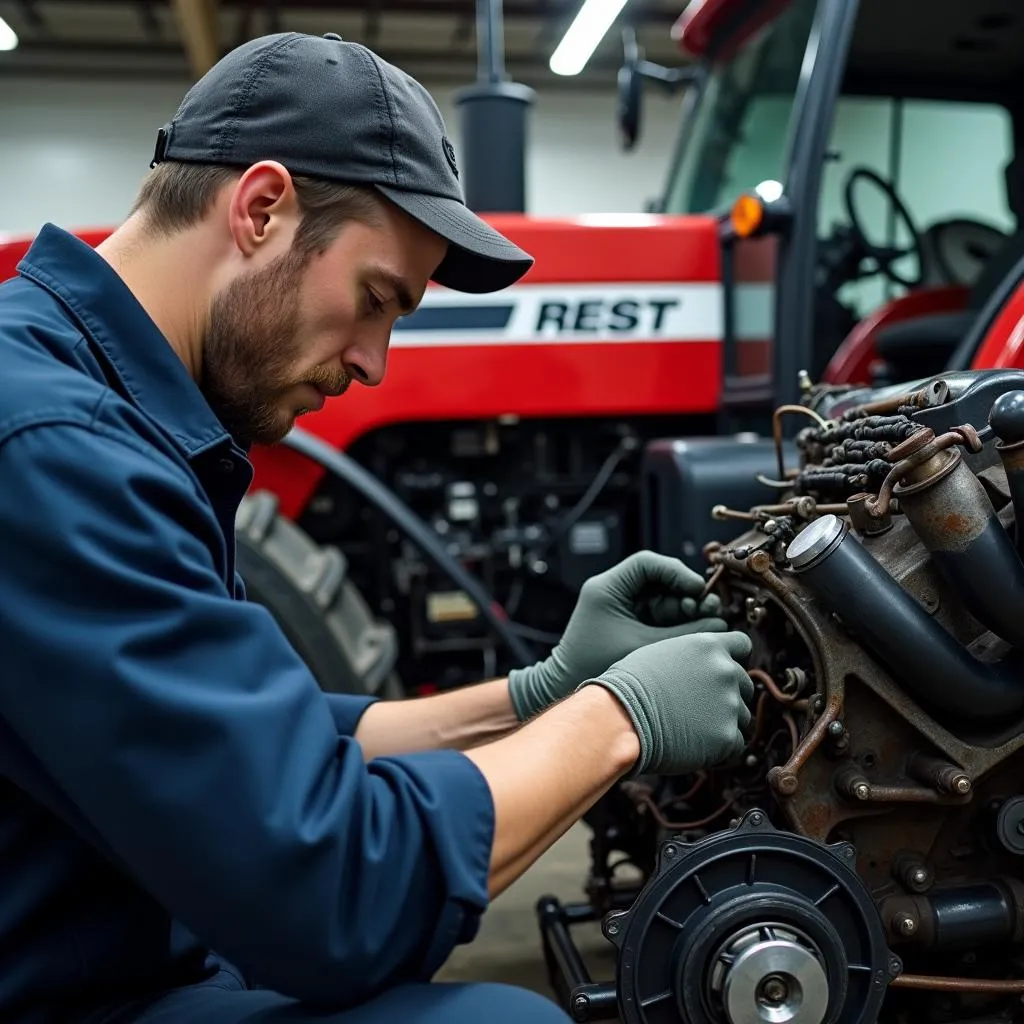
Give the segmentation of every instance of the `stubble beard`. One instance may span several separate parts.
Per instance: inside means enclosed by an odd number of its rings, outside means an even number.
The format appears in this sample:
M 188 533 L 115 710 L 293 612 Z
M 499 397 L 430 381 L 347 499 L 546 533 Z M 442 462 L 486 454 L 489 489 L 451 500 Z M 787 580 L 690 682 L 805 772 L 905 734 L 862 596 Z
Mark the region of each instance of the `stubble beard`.
M 301 356 L 297 334 L 302 276 L 307 260 L 294 252 L 288 252 L 263 269 L 235 281 L 214 299 L 203 345 L 201 388 L 210 406 L 231 437 L 242 447 L 258 444 L 269 445 L 281 440 L 293 426 L 295 411 L 284 403 L 286 393 L 302 382 L 332 393 L 345 390 L 351 381 L 343 371 L 317 367 L 296 379 L 293 368 Z

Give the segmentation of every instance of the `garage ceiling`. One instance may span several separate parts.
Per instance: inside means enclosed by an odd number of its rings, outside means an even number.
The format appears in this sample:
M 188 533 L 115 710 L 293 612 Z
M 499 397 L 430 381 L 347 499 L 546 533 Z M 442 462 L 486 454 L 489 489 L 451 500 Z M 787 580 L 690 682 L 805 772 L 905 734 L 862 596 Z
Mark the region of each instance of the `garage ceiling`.
M 136 77 L 177 77 L 193 75 L 210 53 L 224 51 L 251 37 L 274 31 L 337 32 L 347 39 L 362 42 L 419 78 L 432 83 L 456 84 L 472 82 L 476 74 L 475 0 L 130 0 L 0 0 L 0 15 L 19 35 L 20 45 L 12 52 L 0 52 L 0 74 L 96 74 Z M 613 84 L 621 56 L 621 27 L 631 22 L 648 59 L 677 66 L 683 59 L 669 33 L 686 0 L 631 0 L 580 76 L 564 79 L 549 72 L 548 59 L 579 7 L 582 0 L 504 0 L 506 69 L 514 80 L 545 88 L 608 87 Z

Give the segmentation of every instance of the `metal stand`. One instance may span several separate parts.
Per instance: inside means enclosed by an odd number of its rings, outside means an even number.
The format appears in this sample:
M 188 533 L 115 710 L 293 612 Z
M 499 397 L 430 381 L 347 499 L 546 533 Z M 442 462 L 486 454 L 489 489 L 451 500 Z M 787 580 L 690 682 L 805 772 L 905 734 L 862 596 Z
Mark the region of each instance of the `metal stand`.
M 598 920 L 598 913 L 590 903 L 563 904 L 554 896 L 543 896 L 535 905 L 541 932 L 543 951 L 549 979 L 559 1001 L 576 1021 L 582 1022 L 617 1019 L 619 1013 L 616 987 L 614 983 L 594 983 L 568 930 L 572 924 Z
M 502 0 L 477 0 L 478 78 L 476 83 L 457 92 L 454 99 L 461 112 L 462 137 L 461 146 L 462 183 L 467 205 L 476 212 L 526 212 L 525 154 L 527 141 L 527 113 L 535 98 L 534 90 L 506 80 L 504 57 Z

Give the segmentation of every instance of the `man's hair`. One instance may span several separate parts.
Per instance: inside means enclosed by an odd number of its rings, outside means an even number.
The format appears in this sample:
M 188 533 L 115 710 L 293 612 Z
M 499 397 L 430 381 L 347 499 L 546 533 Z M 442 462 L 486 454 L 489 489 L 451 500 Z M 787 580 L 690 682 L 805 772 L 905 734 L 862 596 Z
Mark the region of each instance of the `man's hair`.
M 238 179 L 242 172 L 239 168 L 208 164 L 169 161 L 157 165 L 144 180 L 130 212 L 143 214 L 150 229 L 159 234 L 169 235 L 194 225 L 206 214 L 221 189 Z M 309 256 L 325 250 L 333 241 L 342 225 L 349 220 L 376 225 L 380 220 L 381 197 L 369 187 L 295 175 L 292 179 L 302 214 L 302 219 L 292 247 L 301 256 Z

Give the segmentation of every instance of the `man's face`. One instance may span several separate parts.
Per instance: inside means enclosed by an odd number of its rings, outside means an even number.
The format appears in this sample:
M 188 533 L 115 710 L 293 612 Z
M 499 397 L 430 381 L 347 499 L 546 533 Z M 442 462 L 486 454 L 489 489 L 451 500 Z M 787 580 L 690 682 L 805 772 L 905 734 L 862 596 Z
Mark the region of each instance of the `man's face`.
M 341 395 L 353 381 L 373 387 L 383 379 L 391 330 L 396 318 L 414 309 L 447 249 L 444 241 L 389 204 L 381 203 L 380 224 L 346 223 L 327 251 L 304 258 L 289 249 L 264 267 L 235 280 L 215 295 L 203 347 L 201 387 L 213 410 L 239 444 L 271 444 L 283 438 L 301 414 L 321 408 L 327 397 Z

